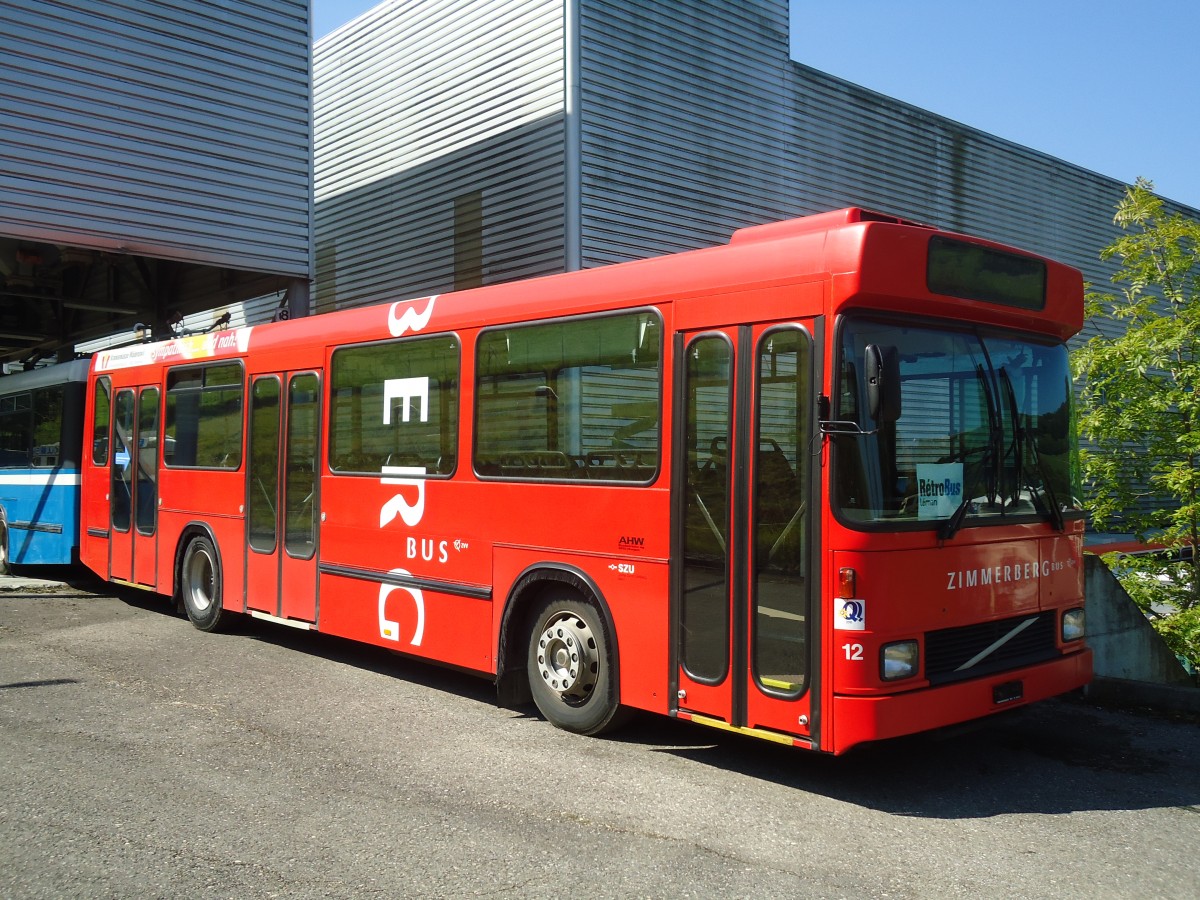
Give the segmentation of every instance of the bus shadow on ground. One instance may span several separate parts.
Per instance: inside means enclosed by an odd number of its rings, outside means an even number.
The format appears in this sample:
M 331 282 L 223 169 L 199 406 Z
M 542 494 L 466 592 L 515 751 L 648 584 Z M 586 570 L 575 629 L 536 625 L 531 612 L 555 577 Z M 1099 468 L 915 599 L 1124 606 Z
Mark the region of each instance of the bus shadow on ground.
M 1097 709 L 1080 700 L 1069 698 L 1049 701 L 964 726 L 862 746 L 836 759 L 719 732 L 701 745 L 650 748 L 708 765 L 865 807 L 902 816 L 955 819 L 1027 813 L 1048 814 L 1094 810 L 1126 810 L 1173 807 L 1200 813 L 1200 763 L 1194 750 L 1200 739 L 1200 727 L 1149 715 Z M 635 739 L 670 739 L 658 725 Z M 685 723 L 665 723 L 695 730 L 702 728 Z
M 495 688 L 490 680 L 456 668 L 384 648 L 309 630 L 293 628 L 243 615 L 235 615 L 223 623 L 218 633 L 244 640 L 248 639 L 372 673 L 396 678 L 412 684 L 495 705 Z M 126 605 L 178 619 L 181 627 L 193 628 L 186 615 L 173 599 L 150 592 L 100 582 L 98 591 L 118 598 Z
M 1077 698 L 1047 701 L 966 725 L 867 745 L 835 758 L 641 712 L 623 730 L 594 740 L 616 742 L 895 815 L 941 819 L 976 818 L 1025 813 L 1048 814 L 1094 810 L 1126 810 L 1173 807 L 1200 813 L 1200 760 L 1194 750 L 1200 742 L 1200 726 L 1147 714 L 1125 713 L 1094 707 Z M 239 616 L 230 629 L 234 634 L 476 702 L 494 709 L 497 705 L 492 680 L 390 650 L 318 633 L 292 629 Z M 126 604 L 187 620 L 168 598 L 125 588 L 118 593 Z M 541 719 L 533 706 L 505 712 L 519 718 Z
M 399 679 L 411 684 L 495 706 L 495 687 L 490 679 L 427 659 L 411 656 L 392 650 L 322 633 L 296 629 L 244 616 L 237 618 L 228 630 L 233 633 L 337 663 L 353 666 L 362 670 Z

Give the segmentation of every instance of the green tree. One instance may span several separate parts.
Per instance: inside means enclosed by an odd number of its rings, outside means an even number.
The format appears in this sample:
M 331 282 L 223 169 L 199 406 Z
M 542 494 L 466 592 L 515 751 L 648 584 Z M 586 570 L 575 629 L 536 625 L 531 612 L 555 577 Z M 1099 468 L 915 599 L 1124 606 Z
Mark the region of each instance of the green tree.
M 1147 179 L 1138 179 L 1119 202 L 1114 220 L 1124 233 L 1101 252 L 1101 259 L 1115 259 L 1120 265 L 1112 280 L 1120 289 L 1112 293 L 1089 291 L 1086 302 L 1087 319 L 1112 319 L 1125 330 L 1116 336 L 1094 336 L 1073 355 L 1075 373 L 1081 387 L 1080 433 L 1091 444 L 1080 454 L 1093 520 L 1098 528 L 1121 528 L 1175 551 L 1200 545 L 1200 222 L 1166 210 Z M 1181 609 L 1200 606 L 1200 581 L 1194 554 L 1187 563 L 1173 565 L 1169 580 L 1156 579 L 1155 596 Z

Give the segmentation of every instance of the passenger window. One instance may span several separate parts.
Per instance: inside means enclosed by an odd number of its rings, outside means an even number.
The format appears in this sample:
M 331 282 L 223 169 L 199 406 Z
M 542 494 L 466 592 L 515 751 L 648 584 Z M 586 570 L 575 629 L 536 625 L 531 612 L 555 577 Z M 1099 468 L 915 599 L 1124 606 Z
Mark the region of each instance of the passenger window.
M 168 371 L 163 454 L 165 465 L 173 467 L 236 469 L 241 465 L 243 418 L 243 377 L 241 364 L 236 362 Z
M 601 318 L 585 318 L 493 330 L 482 335 L 477 346 L 475 468 L 479 476 L 533 480 L 572 480 L 651 483 L 659 468 L 662 328 L 657 312 L 640 311 Z
M 379 475 L 387 467 L 421 468 L 428 475 L 450 475 L 456 467 L 460 348 L 457 336 L 440 335 L 398 342 L 339 348 L 332 358 L 330 466 L 334 472 Z

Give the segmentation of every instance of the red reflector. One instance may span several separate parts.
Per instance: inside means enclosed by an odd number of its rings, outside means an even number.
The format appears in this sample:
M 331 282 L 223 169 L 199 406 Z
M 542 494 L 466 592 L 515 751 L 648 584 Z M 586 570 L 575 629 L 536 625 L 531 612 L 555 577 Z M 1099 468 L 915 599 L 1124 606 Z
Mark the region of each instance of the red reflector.
M 850 599 L 857 597 L 856 586 L 856 573 L 854 569 L 849 567 L 844 567 L 839 570 L 838 577 L 838 598 L 843 599 Z

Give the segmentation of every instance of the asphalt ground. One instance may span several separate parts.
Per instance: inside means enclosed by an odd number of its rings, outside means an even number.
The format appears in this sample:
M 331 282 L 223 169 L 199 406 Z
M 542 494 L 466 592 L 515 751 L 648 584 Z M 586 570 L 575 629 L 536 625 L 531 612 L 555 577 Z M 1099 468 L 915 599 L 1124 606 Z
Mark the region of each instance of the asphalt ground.
M 40 584 L 0 579 L 0 897 L 31 897 L 908 897 L 1195 897 L 1200 894 L 1200 729 L 1192 719 L 1100 708 L 1077 698 L 1039 704 L 968 728 L 875 745 L 835 760 L 662 718 L 642 717 L 612 739 L 581 738 L 555 730 L 532 712 L 498 708 L 489 682 L 329 637 L 249 621 L 230 634 L 202 634 L 159 598 L 88 582 Z

